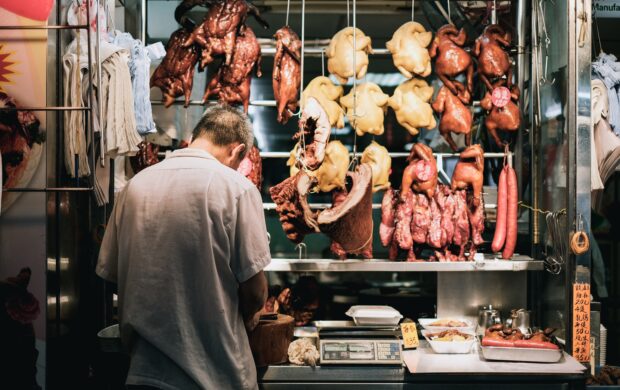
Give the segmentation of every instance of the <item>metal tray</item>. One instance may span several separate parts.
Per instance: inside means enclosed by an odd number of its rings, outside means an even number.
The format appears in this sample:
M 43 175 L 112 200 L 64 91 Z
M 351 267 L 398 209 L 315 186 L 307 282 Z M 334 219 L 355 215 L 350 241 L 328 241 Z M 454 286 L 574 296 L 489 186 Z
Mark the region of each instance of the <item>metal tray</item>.
M 352 321 L 336 321 L 324 320 L 322 321 L 313 321 L 312 324 L 315 327 L 320 331 L 323 330 L 364 330 L 362 329 L 375 330 L 379 329 L 388 330 L 394 330 L 400 327 L 397 325 L 357 325 Z
M 483 357 L 487 360 L 512 361 L 519 362 L 552 363 L 559 362 L 562 358 L 563 354 L 561 349 L 556 350 L 527 348 L 505 347 L 488 347 L 479 345 Z

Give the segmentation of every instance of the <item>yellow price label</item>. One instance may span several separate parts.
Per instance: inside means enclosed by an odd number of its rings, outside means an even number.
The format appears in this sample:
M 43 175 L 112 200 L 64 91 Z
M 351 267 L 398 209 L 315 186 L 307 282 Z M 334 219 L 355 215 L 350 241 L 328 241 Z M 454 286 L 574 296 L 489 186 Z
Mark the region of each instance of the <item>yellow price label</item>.
M 414 348 L 418 348 L 419 344 L 418 334 L 415 322 L 408 322 L 406 323 L 401 323 L 400 325 L 405 349 Z

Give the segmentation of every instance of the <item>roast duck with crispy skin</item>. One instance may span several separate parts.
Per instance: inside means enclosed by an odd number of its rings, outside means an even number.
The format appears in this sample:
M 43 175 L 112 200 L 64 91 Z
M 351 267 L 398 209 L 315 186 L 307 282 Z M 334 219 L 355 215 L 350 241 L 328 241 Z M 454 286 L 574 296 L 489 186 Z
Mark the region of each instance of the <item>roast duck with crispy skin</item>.
M 328 71 L 336 77 L 341 84 L 345 84 L 350 76 L 359 79 L 364 77 L 367 71 L 369 61 L 368 54 L 372 53 L 371 38 L 365 35 L 359 28 L 347 27 L 334 34 L 326 50 Z
M 166 54 L 162 61 L 151 76 L 150 82 L 150 86 L 160 88 L 162 92 L 165 107 L 172 105 L 175 99 L 180 96 L 184 96 L 184 106 L 188 108 L 193 84 L 193 79 L 199 51 L 193 44 L 184 48 L 183 43 L 191 34 L 186 30 L 182 28 L 172 34 L 166 48 Z
M 498 131 L 505 132 L 514 132 L 519 129 L 521 121 L 521 116 L 518 104 L 520 93 L 519 88 L 515 85 L 510 86 L 510 99 L 505 106 L 499 107 L 493 104 L 490 92 L 487 91 L 481 102 L 481 107 L 488 112 L 485 121 L 485 126 L 489 134 L 501 149 L 506 144 L 499 136 Z
M 219 100 L 228 104 L 242 104 L 246 113 L 248 112 L 250 93 L 251 75 L 252 71 L 256 66 L 256 76 L 261 77 L 260 63 L 261 57 L 261 49 L 254 33 L 251 28 L 246 27 L 243 35 L 237 37 L 231 62 L 228 64 L 224 63 L 220 66 L 215 75 L 208 83 L 202 102 L 205 103 L 210 96 L 218 96 Z
M 459 30 L 452 24 L 442 26 L 438 31 L 429 49 L 431 58 L 435 58 L 435 62 L 434 71 L 443 83 L 454 95 L 458 95 L 458 91 L 453 82 L 454 78 L 461 74 L 466 73 L 466 87 L 471 94 L 473 90 L 473 80 L 474 66 L 473 61 L 470 55 L 463 47 L 467 39 L 467 35 L 463 27 Z
M 362 136 L 366 133 L 377 135 L 383 134 L 384 130 L 384 115 L 387 109 L 389 95 L 383 93 L 380 87 L 376 83 L 367 82 L 361 84 L 355 88 L 348 94 L 340 99 L 340 103 L 346 111 L 349 120 L 356 132 L 358 136 Z
M 382 215 L 380 231 L 382 245 L 389 248 L 389 259 L 396 260 L 399 250 L 407 251 L 407 261 L 416 261 L 423 250 L 431 250 L 430 260 L 447 261 L 456 261 L 473 260 L 477 248 L 482 242 L 482 235 L 484 227 L 484 207 L 481 197 L 483 171 L 476 167 L 483 167 L 483 151 L 477 144 L 468 148 L 462 154 L 453 177 L 453 185 L 438 184 L 438 173 L 435 159 L 430 148 L 422 144 L 414 144 L 408 160 L 408 166 L 404 169 L 400 192 L 390 188 L 386 191 L 381 205 Z
M 426 81 L 415 78 L 404 82 L 395 89 L 394 95 L 388 99 L 388 104 L 395 112 L 397 121 L 413 136 L 418 134 L 420 128 L 433 129 L 436 125 L 436 123 L 431 106 L 429 103 L 433 95 L 433 87 L 428 85 Z
M 298 100 L 301 78 L 301 72 L 300 68 L 301 58 L 301 41 L 295 32 L 288 26 L 284 26 L 277 31 L 274 36 L 276 39 L 276 53 L 274 58 L 274 62 L 272 80 L 274 95 L 276 101 L 278 117 L 277 118 L 278 122 L 285 124 L 289 119 L 297 110 L 299 105 Z
M 512 84 L 512 66 L 508 51 L 511 41 L 510 33 L 506 32 L 500 25 L 493 24 L 486 27 L 481 35 L 476 39 L 472 54 L 478 58 L 478 73 L 481 79 L 489 91 L 493 90 L 493 85 L 498 79 L 510 87 Z
M 386 47 L 392 54 L 393 62 L 396 67 L 405 77 L 410 79 L 416 75 L 423 77 L 427 77 L 431 72 L 431 61 L 428 48 L 432 40 L 432 32 L 427 32 L 423 26 L 419 23 L 411 21 L 404 24 L 395 31 L 391 40 L 386 43 Z
M 249 28 L 245 23 L 248 15 L 252 15 L 266 29 L 269 25 L 261 16 L 257 7 L 245 0 L 184 0 L 175 12 L 175 18 L 183 27 L 193 23 L 184 15 L 196 5 L 208 6 L 209 9 L 204 19 L 183 42 L 183 46 L 188 47 L 195 45 L 201 48 L 201 67 L 203 68 L 214 60 L 214 56 L 224 55 L 224 65 L 231 65 L 234 61 L 234 53 L 237 49 L 236 40 L 240 37 L 244 36 Z
M 250 180 L 260 191 L 262 182 L 262 161 L 259 149 L 255 146 L 253 146 L 242 161 L 237 170 L 240 173 Z
M 157 164 L 159 161 L 158 154 L 160 146 L 149 142 L 143 141 L 138 146 L 138 151 L 136 155 L 129 158 L 133 170 L 135 174 L 150 166 Z
M 471 96 L 463 84 L 453 81 L 454 85 L 459 93 L 455 95 L 445 85 L 441 87 L 432 105 L 433 110 L 441 116 L 438 127 L 439 131 L 454 152 L 458 150 L 457 146 L 451 134 L 453 133 L 465 135 L 465 142 L 468 147 L 471 143 L 471 131 L 473 120 L 471 109 L 468 105 L 471 100 Z

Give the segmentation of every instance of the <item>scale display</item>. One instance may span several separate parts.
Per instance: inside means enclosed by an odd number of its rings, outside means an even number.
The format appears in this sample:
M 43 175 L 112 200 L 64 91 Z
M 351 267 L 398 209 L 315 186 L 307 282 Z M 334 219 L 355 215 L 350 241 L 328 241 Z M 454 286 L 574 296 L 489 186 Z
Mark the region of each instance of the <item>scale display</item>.
M 401 344 L 400 340 L 389 339 L 383 340 L 379 339 L 371 340 L 366 340 L 354 339 L 348 340 L 336 339 L 320 340 L 321 364 L 387 364 L 398 365 L 402 364 L 401 348 Z

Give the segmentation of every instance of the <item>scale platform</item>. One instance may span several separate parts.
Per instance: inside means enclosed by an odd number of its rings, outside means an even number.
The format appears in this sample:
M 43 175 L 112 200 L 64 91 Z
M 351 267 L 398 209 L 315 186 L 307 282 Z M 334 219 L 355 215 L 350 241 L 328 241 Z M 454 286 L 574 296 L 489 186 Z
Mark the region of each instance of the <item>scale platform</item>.
M 352 321 L 315 321 L 313 325 L 318 329 L 321 364 L 364 365 L 402 365 L 402 348 L 399 327 L 389 326 L 356 326 Z

